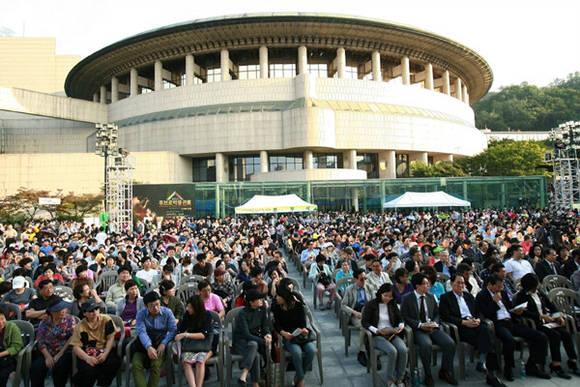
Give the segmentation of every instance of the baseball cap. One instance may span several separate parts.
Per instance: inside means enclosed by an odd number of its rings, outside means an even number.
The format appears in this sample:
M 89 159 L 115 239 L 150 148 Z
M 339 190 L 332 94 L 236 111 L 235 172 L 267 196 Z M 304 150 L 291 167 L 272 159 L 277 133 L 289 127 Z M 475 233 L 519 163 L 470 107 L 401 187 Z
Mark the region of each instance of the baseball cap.
M 14 289 L 18 289 L 25 288 L 27 282 L 25 278 L 21 276 L 17 276 L 13 278 L 12 283 L 12 288 Z
M 93 310 L 99 309 L 100 305 L 93 299 L 89 299 L 82 304 L 82 309 L 83 313 L 90 312 L 95 311 Z

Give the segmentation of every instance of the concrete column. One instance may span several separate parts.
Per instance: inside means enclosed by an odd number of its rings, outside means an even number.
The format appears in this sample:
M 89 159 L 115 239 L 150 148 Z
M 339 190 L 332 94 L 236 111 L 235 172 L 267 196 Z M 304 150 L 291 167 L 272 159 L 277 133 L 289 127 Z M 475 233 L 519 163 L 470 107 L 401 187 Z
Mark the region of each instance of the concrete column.
M 227 182 L 229 180 L 228 175 L 227 157 L 222 153 L 216 153 L 215 157 L 216 171 L 216 182 L 219 183 Z
M 313 156 L 312 151 L 308 150 L 305 150 L 303 156 L 304 169 L 313 169 Z
M 260 151 L 260 170 L 263 174 L 264 173 L 268 172 L 269 168 L 268 158 L 268 154 L 267 151 Z
M 450 95 L 450 78 L 449 71 L 445 71 L 443 74 L 443 83 L 442 92 L 445 94 Z
M 343 152 L 343 167 L 346 169 L 357 169 L 357 164 L 356 160 L 357 154 L 356 150 L 348 150 Z
M 301 46 L 299 47 L 298 48 L 298 75 L 303 74 L 307 72 L 307 49 L 305 46 Z
M 379 178 L 383 179 L 390 178 L 396 178 L 396 154 L 394 150 L 389 150 L 387 151 L 383 151 L 379 153 Z
M 118 101 L 118 85 L 119 85 L 117 77 L 112 77 L 111 82 L 111 102 L 113 103 Z
M 469 102 L 468 89 L 466 85 L 463 85 L 463 89 L 462 93 L 463 101 L 464 102 L 469 105 Z
M 432 64 L 428 62 L 425 69 L 426 73 L 425 84 L 425 89 L 434 90 L 433 68 Z
M 462 100 L 462 82 L 460 78 L 458 76 L 455 81 L 455 90 L 454 97 L 455 97 L 460 100 Z
M 410 155 L 410 161 L 417 161 L 421 162 L 425 164 L 428 164 L 428 153 L 426 152 L 417 152 L 415 153 Z
M 341 47 L 340 46 L 337 50 L 337 75 L 338 79 L 343 79 L 345 75 L 346 61 L 346 56 L 345 49 Z
M 136 69 L 135 68 L 131 68 L 130 73 L 130 97 L 133 97 L 138 95 L 138 73 Z
M 410 85 L 410 68 L 409 59 L 406 55 L 401 59 L 402 73 L 402 84 L 406 85 Z
M 261 79 L 267 79 L 269 74 L 268 67 L 269 66 L 268 61 L 268 48 L 265 46 L 260 46 L 259 51 L 260 76 Z
M 94 93 L 93 96 L 93 102 L 99 102 L 99 97 L 98 93 Z
M 194 76 L 195 78 L 194 69 L 194 58 L 193 54 L 189 54 L 185 56 L 185 72 L 186 78 L 185 76 L 186 85 L 189 86 L 194 84 Z
M 381 62 L 380 55 L 379 51 L 373 51 L 371 59 L 372 63 L 372 79 L 375 81 L 380 81 L 382 80 L 381 67 Z
M 162 73 L 163 71 L 162 62 L 158 60 L 154 62 L 154 91 L 159 91 L 163 89 L 163 84 Z
M 106 104 L 106 100 L 107 94 L 106 86 L 102 85 L 104 86 L 100 86 L 100 103 L 102 104 Z
M 222 49 L 220 53 L 221 80 L 223 81 L 227 81 L 232 79 L 231 78 L 229 71 L 229 51 L 225 49 Z

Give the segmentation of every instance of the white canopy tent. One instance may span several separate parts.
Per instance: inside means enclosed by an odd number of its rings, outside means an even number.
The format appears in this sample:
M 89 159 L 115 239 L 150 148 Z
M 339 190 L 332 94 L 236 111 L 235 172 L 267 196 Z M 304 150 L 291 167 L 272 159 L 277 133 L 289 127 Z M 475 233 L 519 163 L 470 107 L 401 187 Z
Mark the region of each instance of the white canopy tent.
M 383 208 L 409 208 L 432 207 L 470 207 L 471 203 L 465 200 L 459 199 L 442 191 L 435 192 L 407 192 L 395 199 L 385 203 Z
M 290 194 L 288 195 L 269 196 L 261 195 L 256 195 L 254 196 L 244 204 L 235 208 L 235 214 L 253 214 L 274 213 L 297 212 L 309 212 L 317 210 L 317 206 L 303 200 L 295 194 Z

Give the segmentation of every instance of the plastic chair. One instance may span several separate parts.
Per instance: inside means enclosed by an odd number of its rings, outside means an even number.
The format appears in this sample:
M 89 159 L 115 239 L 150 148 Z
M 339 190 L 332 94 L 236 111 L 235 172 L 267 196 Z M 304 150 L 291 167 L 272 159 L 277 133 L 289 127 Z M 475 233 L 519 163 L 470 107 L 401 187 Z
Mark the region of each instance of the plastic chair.
M 129 342 L 125 348 L 125 357 L 123 362 L 126 381 L 125 385 L 130 387 L 132 372 L 132 364 L 133 346 L 139 338 L 135 337 Z M 171 341 L 167 344 L 165 351 L 165 362 L 164 367 L 166 372 L 167 382 L 167 386 L 172 386 L 173 382 L 172 381 L 173 372 L 172 361 L 172 348 L 175 342 Z
M 559 288 L 564 288 L 573 290 L 574 288 L 572 283 L 569 279 L 564 276 L 558 275 L 548 275 L 543 279 L 542 284 L 546 292 L 550 292 L 552 289 Z
M 74 302 L 75 298 L 74 297 L 73 291 L 70 287 L 62 285 L 58 285 L 54 287 L 54 294 L 58 295 L 60 297 L 64 300 L 68 302 Z
M 10 303 L 1 303 L 0 305 L 2 305 L 8 312 L 8 316 L 7 320 L 11 321 L 16 320 L 22 320 L 22 313 L 18 305 Z
M 564 314 L 566 321 L 566 326 L 570 333 L 575 338 L 576 342 L 577 350 L 580 350 L 580 334 L 577 329 L 575 316 L 580 315 L 580 311 L 578 307 L 580 304 L 580 294 L 570 289 L 562 288 L 555 288 L 548 293 L 548 297 L 553 304 Z
M 204 280 L 204 278 L 200 275 L 190 274 L 192 275 L 183 275 L 181 279 L 181 284 L 184 284 L 188 282 L 196 282 L 198 283 Z
M 224 322 L 223 336 L 223 344 L 225 352 L 226 380 L 225 386 L 231 386 L 232 372 L 232 366 L 234 362 L 240 362 L 243 360 L 243 356 L 239 354 L 232 354 L 233 336 L 233 331 L 235 323 L 237 316 L 244 307 L 239 307 L 231 310 L 226 314 Z
M 32 351 L 34 347 L 35 338 L 34 327 L 30 322 L 21 320 L 14 320 L 13 323 L 17 325 L 20 330 L 23 343 L 23 347 L 16 356 L 17 362 L 16 370 L 12 372 L 9 376 L 13 387 L 18 387 L 23 376 L 24 386 L 28 386 L 29 384 Z
M 315 333 L 316 337 L 316 344 L 319 375 L 320 384 L 323 385 L 322 351 L 322 347 L 321 334 L 318 328 L 314 323 L 311 311 L 307 306 L 305 309 L 307 324 Z M 278 334 L 278 344 L 280 351 L 280 361 L 279 386 L 285 386 L 285 376 L 287 364 L 287 358 L 291 357 L 290 353 L 284 349 L 283 344 L 282 336 Z
M 217 350 L 217 354 L 214 354 L 210 359 L 206 361 L 206 365 L 216 364 L 217 369 L 217 374 L 220 385 L 224 385 L 223 374 L 224 359 L 223 352 L 223 339 L 221 325 L 221 320 L 217 312 L 213 311 L 209 311 L 212 316 L 213 322 L 218 322 L 220 325 L 219 340 Z M 183 373 L 178 365 L 178 380 L 177 386 L 180 387 L 182 386 Z M 172 346 L 175 353 L 181 353 L 179 350 L 180 346 L 180 342 L 174 342 Z M 183 361 L 182 355 L 179 357 L 175 356 L 174 358 L 178 363 L 179 366 Z
M 343 327 L 342 326 L 342 322 L 340 318 L 342 298 L 343 291 L 345 290 L 354 283 L 354 278 L 352 277 L 344 277 L 336 283 L 335 309 L 336 314 L 339 319 L 339 328 Z M 339 289 L 344 285 L 346 285 L 344 289 L 344 290 L 340 291 Z
M 378 384 L 378 372 L 377 365 L 381 355 L 382 356 L 386 354 L 384 352 L 374 348 L 373 341 L 373 336 L 372 332 L 367 329 L 363 327 L 362 329 L 365 335 L 365 339 L 368 343 L 368 353 L 367 374 L 370 370 L 372 377 L 373 387 L 376 387 Z M 414 346 L 413 337 L 413 332 L 411 327 L 405 325 L 404 329 L 405 335 L 405 342 L 409 350 L 408 353 L 408 357 L 410 356 L 411 350 Z M 409 363 L 409 358 L 407 362 Z
M 109 272 L 102 273 L 99 278 L 95 288 L 98 294 L 102 295 L 106 295 L 107 291 L 111 286 L 117 282 L 118 276 L 117 271 L 107 271 Z
M 176 296 L 186 305 L 189 298 L 198 292 L 198 284 L 195 282 L 187 282 L 178 287 L 178 288 L 176 292 Z

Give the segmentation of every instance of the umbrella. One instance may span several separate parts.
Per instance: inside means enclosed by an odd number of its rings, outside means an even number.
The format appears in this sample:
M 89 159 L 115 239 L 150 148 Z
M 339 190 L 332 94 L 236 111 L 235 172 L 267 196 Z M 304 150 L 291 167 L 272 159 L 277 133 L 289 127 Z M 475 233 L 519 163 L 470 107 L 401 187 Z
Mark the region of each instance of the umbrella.
M 41 229 L 36 235 L 36 236 L 38 239 L 51 238 L 56 238 L 57 235 L 56 234 L 53 230 L 49 229 Z
M 177 237 L 173 235 L 167 234 L 166 234 L 162 236 L 162 237 L 165 242 L 173 243 L 177 243 L 178 241 Z

